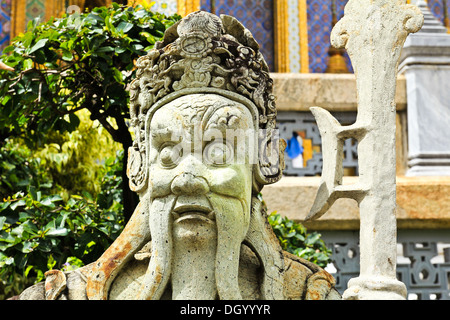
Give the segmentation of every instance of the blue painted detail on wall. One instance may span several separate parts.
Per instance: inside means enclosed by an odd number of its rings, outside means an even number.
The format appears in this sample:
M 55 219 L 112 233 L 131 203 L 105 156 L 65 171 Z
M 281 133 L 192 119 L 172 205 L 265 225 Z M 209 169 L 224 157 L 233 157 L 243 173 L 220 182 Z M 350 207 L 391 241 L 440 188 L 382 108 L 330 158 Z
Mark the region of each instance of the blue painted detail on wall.
M 215 15 L 226 14 L 236 17 L 246 28 L 250 30 L 256 40 L 260 45 L 261 51 L 269 67 L 270 71 L 275 71 L 274 64 L 274 5 L 273 0 L 258 0 L 254 1 L 246 0 L 203 0 L 201 3 L 201 10 L 210 11 L 212 6 L 215 10 Z

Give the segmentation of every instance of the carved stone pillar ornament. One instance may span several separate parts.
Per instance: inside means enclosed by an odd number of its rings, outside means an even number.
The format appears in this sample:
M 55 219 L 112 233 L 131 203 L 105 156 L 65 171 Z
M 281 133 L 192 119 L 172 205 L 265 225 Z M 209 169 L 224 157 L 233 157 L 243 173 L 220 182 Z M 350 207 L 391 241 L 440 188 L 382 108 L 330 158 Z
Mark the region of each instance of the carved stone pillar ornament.
M 360 276 L 349 281 L 349 287 L 343 294 L 343 299 L 404 299 L 406 295 L 406 286 L 396 279 L 396 168 L 395 145 L 395 119 L 396 111 L 394 98 L 395 94 L 398 63 L 402 47 L 408 34 L 416 32 L 423 26 L 423 15 L 416 6 L 406 4 L 406 0 L 350 0 L 346 5 L 343 18 L 336 24 L 331 33 L 331 44 L 337 48 L 345 47 L 351 59 L 356 77 L 358 97 L 358 110 L 356 123 L 342 127 L 329 112 L 319 107 L 312 107 L 311 110 L 317 121 L 322 136 L 323 168 L 321 182 L 315 201 L 307 219 L 316 219 L 323 215 L 337 198 L 354 198 L 360 205 Z M 359 181 L 353 185 L 343 185 L 342 155 L 344 140 L 352 137 L 358 140 Z
M 408 169 L 405 176 L 450 176 L 450 137 L 448 124 L 450 120 L 450 110 L 449 106 L 450 94 L 450 85 L 448 81 L 450 74 L 450 37 L 445 26 L 435 17 L 424 0 L 416 1 L 417 7 L 421 10 L 424 16 L 424 25 L 420 31 L 410 36 L 405 42 L 400 58 L 399 73 L 404 75 L 406 80 L 407 100 L 408 146 Z

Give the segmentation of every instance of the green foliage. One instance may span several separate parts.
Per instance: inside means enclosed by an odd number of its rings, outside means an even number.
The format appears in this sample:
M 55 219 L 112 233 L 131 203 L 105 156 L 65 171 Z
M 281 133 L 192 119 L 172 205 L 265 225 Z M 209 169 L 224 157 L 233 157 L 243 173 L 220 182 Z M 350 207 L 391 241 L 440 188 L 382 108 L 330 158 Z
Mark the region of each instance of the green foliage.
M 142 6 L 128 7 L 114 3 L 111 7 L 100 7 L 78 15 L 67 15 L 62 18 L 52 18 L 50 21 L 38 24 L 38 20 L 29 21 L 27 32 L 16 37 L 10 46 L 4 49 L 1 59 L 6 65 L 13 67 L 15 71 L 0 70 L 0 105 L 3 109 L 0 115 L 0 141 L 4 141 L 7 137 L 21 137 L 30 138 L 29 143 L 38 143 L 49 130 L 71 131 L 78 127 L 80 120 L 75 111 L 85 108 L 89 110 L 91 119 L 97 119 L 113 137 L 115 141 L 123 143 L 131 141 L 124 119 L 129 118 L 128 106 L 129 96 L 126 86 L 135 76 L 134 62 L 138 57 L 146 54 L 163 35 L 166 28 L 181 18 L 177 15 L 169 17 L 146 10 Z
M 95 195 L 99 186 L 90 182 L 98 179 L 93 174 L 97 171 L 93 162 L 85 162 L 86 155 L 78 145 L 80 141 L 90 142 L 89 148 L 95 143 L 94 139 L 83 139 L 76 137 L 77 133 L 71 134 L 85 122 L 78 111 L 85 110 L 90 119 L 98 121 L 115 142 L 120 143 L 123 150 L 128 150 L 132 143 L 132 137 L 127 125 L 129 117 L 129 93 L 125 88 L 135 77 L 136 70 L 133 64 L 137 58 L 146 54 L 163 35 L 166 29 L 180 19 L 180 15 L 168 16 L 150 11 L 141 6 L 129 7 L 114 3 L 109 7 L 99 7 L 81 14 L 67 15 L 41 23 L 37 20 L 30 21 L 26 32 L 16 37 L 8 47 L 4 49 L 1 61 L 14 69 L 14 71 L 0 70 L 0 147 L 8 139 L 21 137 L 32 150 L 41 151 L 41 161 L 47 166 L 55 181 L 62 189 L 64 200 L 73 192 L 78 192 L 83 189 Z M 128 181 L 122 183 L 124 202 L 124 212 L 126 219 L 130 218 L 136 203 L 136 196 L 130 191 Z M 76 165 L 81 160 L 86 166 Z M 122 178 L 128 180 L 123 171 Z M 91 174 L 91 180 L 84 179 Z
M 86 191 L 95 196 L 101 191 L 101 178 L 105 173 L 104 159 L 109 158 L 122 148 L 119 144 L 114 142 L 111 137 L 97 121 L 90 121 L 87 110 L 80 110 L 76 114 L 82 120 L 77 129 L 71 132 L 66 132 L 55 131 L 49 132 L 45 139 L 46 143 L 40 147 L 28 148 L 21 139 L 8 139 L 5 147 L 0 154 L 0 172 L 2 180 L 0 182 L 0 197 L 3 198 L 18 191 L 25 191 L 28 186 L 38 190 L 42 188 L 52 189 L 46 193 L 57 193 L 67 200 L 70 194 L 81 194 L 82 191 Z
M 319 233 L 316 232 L 308 233 L 306 228 L 301 224 L 280 215 L 273 211 L 268 218 L 269 222 L 278 238 L 282 247 L 282 249 L 316 264 L 322 267 L 326 267 L 329 262 L 331 262 L 331 250 L 327 248 Z
M 30 150 L 26 148 L 20 148 L 18 144 L 9 141 L 4 148 L 0 148 L 0 200 L 20 191 L 49 189 L 52 187 L 51 176 L 49 175 L 41 164 L 41 160 L 38 158 L 33 158 Z
M 121 203 L 121 185 L 122 180 L 120 176 L 123 153 L 121 150 L 118 155 L 105 160 L 105 172 L 101 178 L 101 189 L 96 198 L 84 190 L 80 195 L 72 194 L 66 201 L 59 194 L 48 194 L 49 188 L 40 188 L 30 184 L 26 190 L 7 196 L 0 205 L 0 300 L 20 293 L 25 288 L 33 283 L 43 280 L 44 274 L 47 270 L 54 269 L 70 270 L 95 261 L 106 250 L 123 229 L 123 207 Z M 17 160 L 16 164 L 20 165 L 20 158 L 14 155 L 17 149 L 2 148 L 0 155 L 6 154 Z M 29 176 L 39 176 L 39 172 L 33 172 L 36 168 L 31 166 Z M 52 186 L 53 182 L 47 175 L 45 182 L 46 187 Z
M 40 159 L 41 165 L 45 167 L 48 172 L 52 176 L 54 183 L 60 187 L 59 190 L 55 190 L 65 199 L 71 194 L 81 194 L 82 191 L 86 191 L 96 197 L 101 188 L 101 176 L 105 174 L 103 160 L 116 154 L 121 148 L 120 144 L 114 142 L 111 137 L 97 121 L 90 121 L 87 110 L 80 110 L 75 114 L 80 118 L 81 122 L 77 129 L 71 132 L 52 131 L 46 137 L 46 143 L 41 147 L 33 151 L 32 156 Z

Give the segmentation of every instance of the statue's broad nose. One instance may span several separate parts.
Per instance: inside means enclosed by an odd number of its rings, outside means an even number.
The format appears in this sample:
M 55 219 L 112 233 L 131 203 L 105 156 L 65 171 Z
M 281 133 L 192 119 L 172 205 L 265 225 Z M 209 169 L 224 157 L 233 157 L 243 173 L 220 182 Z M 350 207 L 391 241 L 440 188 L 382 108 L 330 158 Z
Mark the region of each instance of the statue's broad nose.
M 205 194 L 210 190 L 207 181 L 203 177 L 199 177 L 194 175 L 190 173 L 182 173 L 176 177 L 173 181 L 171 187 L 172 192 L 176 195 L 184 195 L 182 194 L 197 195 Z

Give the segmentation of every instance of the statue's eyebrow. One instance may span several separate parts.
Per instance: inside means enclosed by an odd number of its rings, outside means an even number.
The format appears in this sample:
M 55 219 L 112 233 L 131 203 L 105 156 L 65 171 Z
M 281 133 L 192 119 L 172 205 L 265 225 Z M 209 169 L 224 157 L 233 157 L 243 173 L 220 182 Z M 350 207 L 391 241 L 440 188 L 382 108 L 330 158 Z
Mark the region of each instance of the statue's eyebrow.
M 160 128 L 152 129 L 151 132 L 151 139 L 157 143 L 159 143 L 169 141 L 180 141 L 182 136 L 182 135 L 179 131 L 178 135 L 177 132 L 169 129 L 169 127 L 163 127 L 165 128 Z
M 205 130 L 212 129 L 216 129 L 223 130 L 235 128 L 237 129 L 239 126 L 236 122 L 236 119 L 239 123 L 239 118 L 243 116 L 243 111 L 237 108 L 233 105 L 225 105 L 216 109 L 213 113 L 206 116 L 202 119 L 203 127 L 204 125 Z M 218 114 L 222 109 L 230 107 L 230 108 L 226 113 Z

